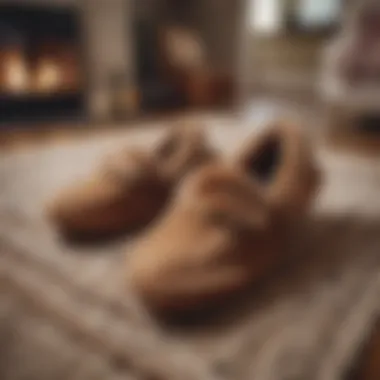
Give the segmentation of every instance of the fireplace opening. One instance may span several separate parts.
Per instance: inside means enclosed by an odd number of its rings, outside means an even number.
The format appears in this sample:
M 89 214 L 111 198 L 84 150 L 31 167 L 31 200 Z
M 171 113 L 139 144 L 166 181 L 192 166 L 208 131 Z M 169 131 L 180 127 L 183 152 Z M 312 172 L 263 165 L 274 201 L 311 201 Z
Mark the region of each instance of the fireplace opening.
M 81 32 L 78 11 L 74 8 L 63 8 L 44 6 L 10 5 L 2 4 L 0 8 L 0 122 L 20 121 L 21 122 L 34 120 L 78 118 L 84 116 L 85 94 L 85 87 L 83 71 L 83 58 L 81 46 Z

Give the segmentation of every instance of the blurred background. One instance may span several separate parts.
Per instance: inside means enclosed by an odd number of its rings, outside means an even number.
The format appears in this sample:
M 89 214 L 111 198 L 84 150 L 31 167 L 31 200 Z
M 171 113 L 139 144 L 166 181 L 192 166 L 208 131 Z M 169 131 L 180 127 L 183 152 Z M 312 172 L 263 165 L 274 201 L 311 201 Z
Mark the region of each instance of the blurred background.
M 131 371 L 131 379 L 177 379 L 205 364 L 224 378 L 252 379 L 251 369 L 267 368 L 269 378 L 320 378 L 326 368 L 339 371 L 355 364 L 364 375 L 346 379 L 380 380 L 380 331 L 379 306 L 372 298 L 379 299 L 378 266 L 380 191 L 379 131 L 380 119 L 380 0 L 0 0 L 0 287 L 7 302 L 0 302 L 0 379 L 124 379 Z M 326 179 L 320 210 L 328 216 L 341 211 L 354 216 L 359 230 L 327 224 L 310 241 L 316 245 L 304 251 L 335 255 L 347 251 L 367 264 L 357 267 L 365 280 L 358 278 L 356 286 L 342 285 L 327 271 L 315 277 L 321 296 L 315 303 L 302 303 L 301 286 L 294 287 L 294 301 L 300 304 L 294 315 L 279 296 L 276 303 L 271 293 L 268 304 L 254 301 L 254 309 L 264 321 L 264 310 L 269 316 L 270 344 L 261 344 L 265 334 L 247 318 L 244 333 L 235 336 L 233 330 L 220 328 L 218 338 L 186 340 L 198 354 L 179 369 L 180 376 L 161 375 L 161 369 L 170 369 L 168 352 L 177 352 L 178 346 L 163 349 L 161 336 L 148 351 L 154 323 L 146 322 L 118 281 L 109 281 L 115 264 L 124 270 L 117 260 L 124 254 L 124 247 L 114 255 L 106 247 L 69 247 L 56 238 L 43 213 L 46 200 L 59 189 L 86 176 L 108 154 L 122 147 L 150 145 L 173 120 L 179 121 L 178 127 L 194 119 L 209 130 L 212 142 L 225 153 L 235 148 L 259 126 L 254 121 L 291 109 L 305 116 L 301 125 L 310 131 L 327 132 L 329 149 L 316 138 L 312 138 Z M 303 360 L 310 376 L 289 375 L 281 370 L 284 363 L 297 370 Z M 253 351 L 248 339 L 265 348 L 263 368 L 252 357 Z M 343 265 L 347 277 L 356 280 L 356 268 Z M 278 328 L 270 310 L 278 310 L 284 329 Z M 336 152 L 341 143 L 355 149 L 347 155 Z M 358 148 L 367 155 L 369 147 L 374 155 L 364 160 L 356 155 Z M 147 365 L 137 360 L 136 355 L 147 358 Z M 362 344 L 370 343 L 362 356 Z M 145 336 L 142 347 L 135 342 Z M 371 222 L 361 225 L 363 216 Z M 279 377 L 270 376 L 272 367 Z M 373 321 L 367 327 L 366 316 Z M 363 339 L 355 338 L 360 331 Z M 189 376 L 194 379 L 211 377 Z M 353 321 L 363 326 L 357 329 Z
M 227 105 L 231 102 L 236 89 L 236 66 L 239 53 L 238 37 L 243 11 L 243 1 L 202 1 L 182 2 L 170 0 L 39 0 L 17 1 L 0 1 L 0 121 L 17 121 L 29 118 L 34 120 L 83 118 L 94 121 L 126 118 L 132 115 L 155 111 L 179 109 L 186 107 L 202 107 Z
M 268 94 L 314 98 L 317 94 L 323 47 L 339 32 L 343 15 L 349 6 L 348 2 L 341 0 L 194 0 L 190 1 L 156 0 L 1 0 L 0 5 L 0 121 L 4 123 L 49 120 L 83 120 L 94 122 L 128 119 L 133 116 L 155 112 L 203 108 L 225 108 L 246 102 L 254 95 Z

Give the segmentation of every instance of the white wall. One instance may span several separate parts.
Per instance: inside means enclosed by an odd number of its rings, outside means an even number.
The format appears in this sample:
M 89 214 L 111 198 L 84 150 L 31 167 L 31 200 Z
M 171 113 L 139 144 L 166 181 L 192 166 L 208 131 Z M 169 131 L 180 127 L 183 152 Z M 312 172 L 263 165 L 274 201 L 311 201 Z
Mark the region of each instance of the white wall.
M 116 73 L 121 74 L 129 81 L 133 81 L 134 64 L 133 53 L 133 42 L 131 26 L 132 17 L 131 12 L 132 0 L 83 0 L 82 6 L 83 16 L 83 21 L 85 29 L 85 42 L 88 67 L 87 77 L 88 79 L 88 108 L 89 114 L 95 118 L 107 117 L 108 110 L 109 90 L 109 85 L 110 77 Z

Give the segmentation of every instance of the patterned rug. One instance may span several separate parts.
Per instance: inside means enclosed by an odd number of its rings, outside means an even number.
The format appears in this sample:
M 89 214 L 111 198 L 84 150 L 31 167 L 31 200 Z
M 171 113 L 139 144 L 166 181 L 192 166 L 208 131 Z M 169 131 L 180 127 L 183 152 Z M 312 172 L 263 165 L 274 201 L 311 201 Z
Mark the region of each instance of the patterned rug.
M 124 145 L 147 147 L 157 139 L 165 126 L 149 125 L 139 130 L 116 132 L 111 136 L 0 155 L 0 285 L 0 340 L 7 343 L 0 348 L 0 378 L 5 380 L 96 379 L 161 379 L 324 380 L 342 379 L 350 370 L 378 316 L 380 301 L 380 159 L 362 159 L 335 154 L 316 147 L 326 177 L 310 219 L 298 227 L 292 238 L 291 248 L 296 254 L 296 258 L 264 281 L 216 319 L 190 327 L 162 325 L 146 312 L 125 284 L 125 258 L 135 237 L 127 237 L 109 244 L 76 246 L 61 241 L 44 217 L 44 203 L 61 187 L 82 177 L 106 154 Z M 219 119 L 207 118 L 204 122 L 211 139 L 227 154 L 235 149 L 252 131 L 252 125 L 240 125 L 236 119 Z

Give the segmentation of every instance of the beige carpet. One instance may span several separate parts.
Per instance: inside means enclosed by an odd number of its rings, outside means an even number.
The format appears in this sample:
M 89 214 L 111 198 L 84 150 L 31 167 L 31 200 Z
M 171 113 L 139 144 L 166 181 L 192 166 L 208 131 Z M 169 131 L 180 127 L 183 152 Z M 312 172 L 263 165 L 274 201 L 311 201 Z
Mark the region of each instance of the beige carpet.
M 0 156 L 0 340 L 7 343 L 1 347 L 0 378 L 5 380 L 24 379 L 153 379 L 332 380 L 341 379 L 350 369 L 378 315 L 380 300 L 380 159 L 362 159 L 339 155 L 317 149 L 325 174 L 325 181 L 312 216 L 295 231 L 292 247 L 298 258 L 264 281 L 235 307 L 210 325 L 189 330 L 172 326 L 161 327 L 144 310 L 124 285 L 124 259 L 133 238 L 95 247 L 67 245 L 59 239 L 43 217 L 43 206 L 56 189 L 81 177 L 107 153 L 124 144 L 148 146 L 162 133 L 161 129 L 147 127 L 139 131 L 119 132 L 113 136 Z M 211 137 L 226 153 L 236 148 L 251 130 L 232 120 L 207 119 L 206 123 Z

